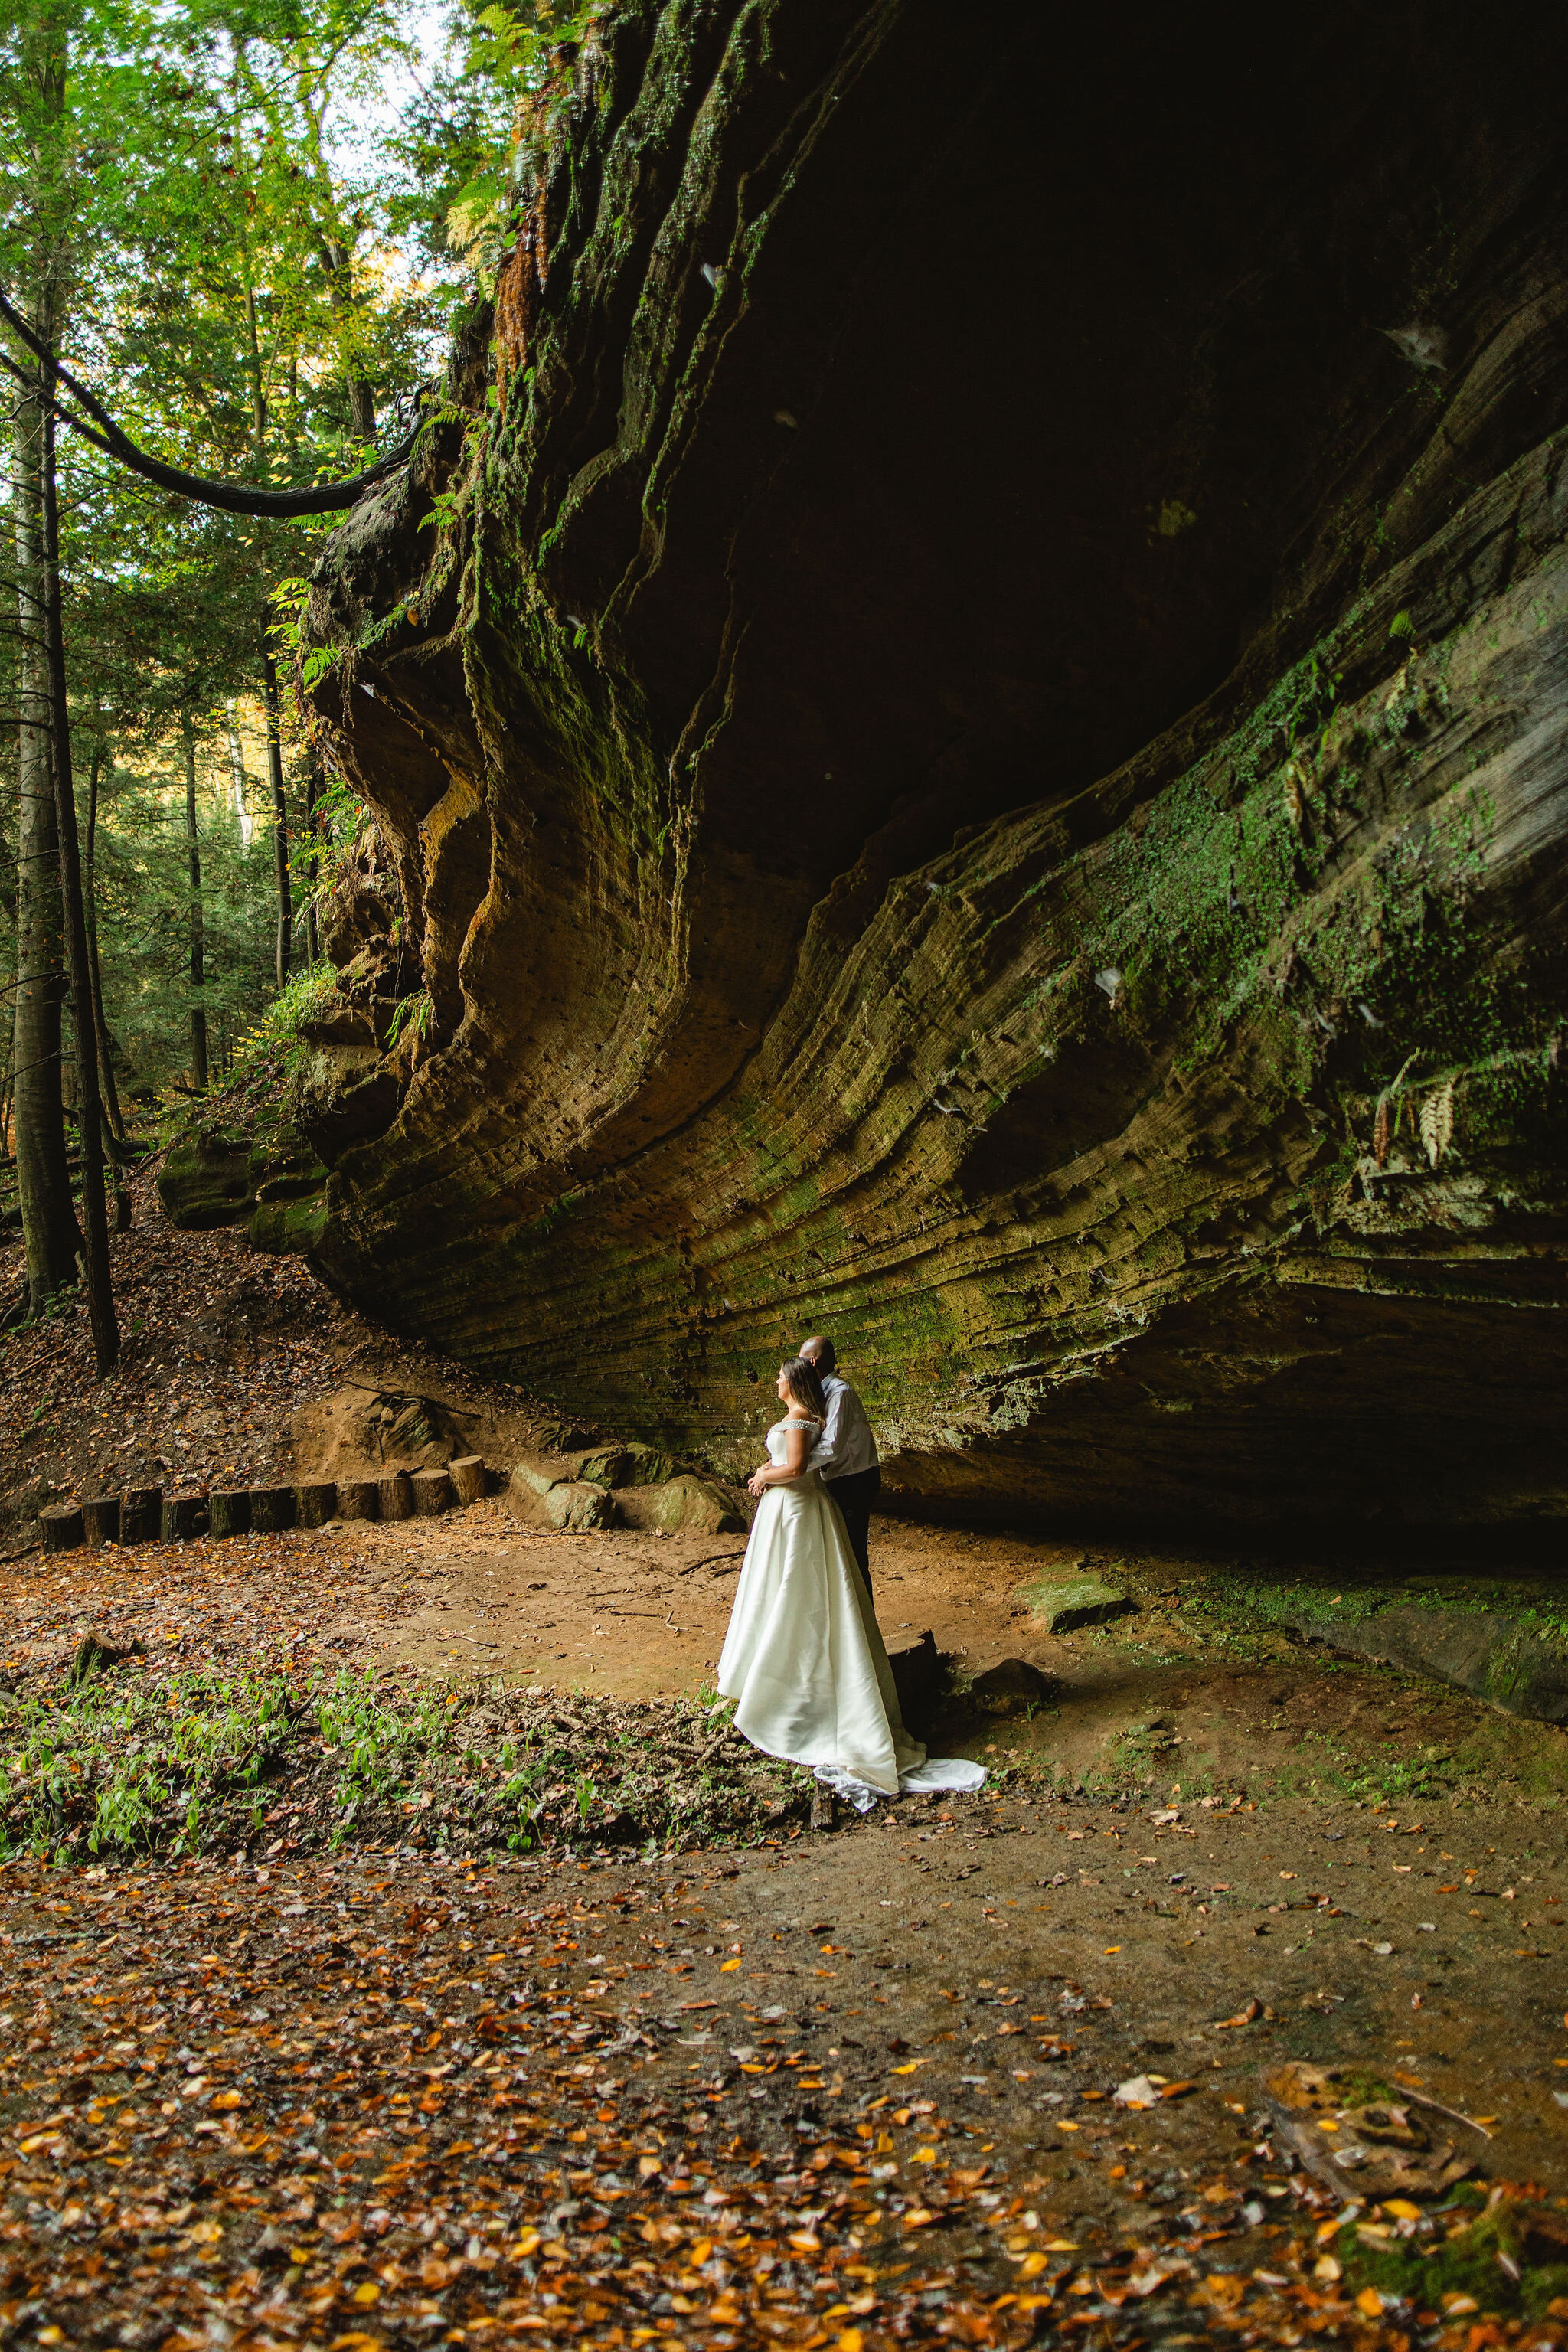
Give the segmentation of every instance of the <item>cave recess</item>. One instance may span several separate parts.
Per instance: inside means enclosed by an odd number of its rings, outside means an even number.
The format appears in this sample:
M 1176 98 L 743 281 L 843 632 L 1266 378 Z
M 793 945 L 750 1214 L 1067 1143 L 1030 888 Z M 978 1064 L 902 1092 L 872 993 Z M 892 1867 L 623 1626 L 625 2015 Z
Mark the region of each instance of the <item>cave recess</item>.
M 1568 198 L 1556 115 L 1563 27 L 1334 5 L 1266 25 L 1141 9 L 1072 28 L 1043 10 L 975 40 L 919 0 L 630 0 L 604 13 L 541 113 L 529 202 L 495 286 L 453 352 L 442 421 L 328 543 L 311 586 L 307 634 L 333 656 L 314 697 L 398 875 L 400 989 L 422 1006 L 314 1108 L 331 1179 L 318 1259 L 330 1279 L 393 1323 L 596 1423 L 733 1473 L 758 1459 L 777 1361 L 808 1328 L 832 1332 L 879 1429 L 890 1491 L 908 1507 L 1007 1520 L 1446 1527 L 1558 1520 L 1564 1509 L 1564 834 L 1568 822 Z M 365 971 L 351 889 L 330 932 L 350 1000 Z

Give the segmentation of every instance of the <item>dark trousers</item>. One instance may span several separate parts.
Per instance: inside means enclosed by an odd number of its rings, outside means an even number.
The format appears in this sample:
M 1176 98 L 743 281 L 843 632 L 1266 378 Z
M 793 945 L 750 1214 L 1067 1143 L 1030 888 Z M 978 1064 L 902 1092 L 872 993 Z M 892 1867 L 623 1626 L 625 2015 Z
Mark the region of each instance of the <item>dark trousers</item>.
M 868 1558 L 869 1516 L 881 1489 L 880 1466 L 874 1465 L 864 1472 L 824 1480 L 827 1491 L 839 1507 L 845 1522 L 850 1546 L 869 1591 L 871 1583 Z

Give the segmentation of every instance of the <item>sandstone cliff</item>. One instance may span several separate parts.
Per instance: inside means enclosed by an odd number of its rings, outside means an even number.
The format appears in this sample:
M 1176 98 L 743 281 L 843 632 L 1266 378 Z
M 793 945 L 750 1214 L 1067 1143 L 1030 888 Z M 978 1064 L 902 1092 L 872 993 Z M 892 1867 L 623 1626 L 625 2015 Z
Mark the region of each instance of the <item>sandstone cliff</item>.
M 1331 5 L 1286 19 L 1018 10 L 984 25 L 921 0 L 623 0 L 563 68 L 516 246 L 451 363 L 448 406 L 409 472 L 356 509 L 319 567 L 310 628 L 339 654 L 317 697 L 397 866 L 403 924 L 373 950 L 418 1009 L 321 1110 L 329 1277 L 391 1320 L 600 1423 L 732 1471 L 756 1458 L 780 1353 L 810 1327 L 837 1335 L 911 1504 L 1140 1518 L 1468 1520 L 1557 1516 L 1564 1506 L 1564 831 L 1568 824 L 1568 201 L 1555 122 L 1565 40 L 1554 19 Z

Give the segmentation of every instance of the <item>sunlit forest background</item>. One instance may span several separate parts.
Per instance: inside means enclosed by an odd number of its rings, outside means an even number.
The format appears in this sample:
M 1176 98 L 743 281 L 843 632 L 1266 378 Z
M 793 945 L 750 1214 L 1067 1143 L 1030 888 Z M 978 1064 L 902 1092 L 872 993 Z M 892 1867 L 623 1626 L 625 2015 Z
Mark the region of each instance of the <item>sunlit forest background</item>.
M 408 429 L 419 385 L 436 381 L 452 329 L 487 288 L 512 218 L 533 102 L 584 27 L 566 5 L 408 6 L 393 0 L 180 0 L 155 7 L 91 3 L 11 8 L 0 32 L 0 289 L 130 435 L 165 463 L 253 485 L 300 486 L 349 477 Z M 310 731 L 292 651 L 302 584 L 334 515 L 293 521 L 228 514 L 164 492 L 45 415 L 37 356 L 14 334 L 5 339 L 0 667 L 0 973 L 6 1012 L 0 1023 L 0 1214 L 19 1223 L 15 1171 L 39 1061 L 56 1056 L 68 1144 L 80 1087 L 66 984 L 50 780 L 55 756 L 42 647 L 43 471 L 54 468 L 69 751 L 93 985 L 105 1147 L 111 1160 L 132 1151 L 164 1104 L 220 1084 L 279 998 L 307 989 L 319 955 L 315 907 L 363 820 Z

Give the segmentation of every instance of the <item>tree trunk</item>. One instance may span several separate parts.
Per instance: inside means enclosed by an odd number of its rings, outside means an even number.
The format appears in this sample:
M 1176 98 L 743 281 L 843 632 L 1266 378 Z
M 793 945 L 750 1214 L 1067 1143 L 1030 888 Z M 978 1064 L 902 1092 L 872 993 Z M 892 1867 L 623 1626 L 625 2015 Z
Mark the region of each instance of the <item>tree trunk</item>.
M 104 1496 L 84 1500 L 81 1507 L 86 1541 L 90 1548 L 119 1542 L 121 1525 L 121 1496 Z
M 309 892 L 305 906 L 307 961 L 313 966 L 319 961 L 321 952 L 317 916 L 316 894 L 320 862 L 316 805 L 318 777 L 317 751 L 311 742 L 307 749 L 305 793 L 305 829 L 309 849 Z
M 248 848 L 252 839 L 253 826 L 247 805 L 247 778 L 245 766 L 243 747 L 238 730 L 237 703 L 231 697 L 225 705 L 226 738 L 230 766 L 233 809 L 239 832 L 242 846 Z
M 325 1526 L 336 1514 L 337 1490 L 335 1482 L 312 1481 L 297 1485 L 295 1490 L 296 1525 L 305 1529 Z
M 451 1483 L 446 1468 L 435 1468 L 413 1472 L 410 1481 L 414 1516 L 437 1516 L 447 1508 L 453 1498 Z
M 198 1523 L 205 1515 L 206 1507 L 205 1497 L 199 1494 L 163 1495 L 160 1539 L 164 1544 L 192 1540 L 199 1531 Z
M 58 1505 L 47 1507 L 38 1515 L 43 1549 L 47 1553 L 80 1547 L 84 1540 L 84 1524 L 80 1509 L 74 1505 Z
M 120 1346 L 111 1283 L 100 1128 L 102 1117 L 72 769 L 60 577 L 58 489 L 55 461 L 55 424 L 52 410 L 46 405 L 43 419 L 41 478 L 46 634 L 53 740 L 53 769 L 67 961 L 77 1054 L 77 1091 L 81 1163 L 83 1263 L 97 1371 L 101 1379 L 114 1367 Z
M 141 1486 L 129 1489 L 121 1499 L 121 1544 L 128 1546 L 157 1539 L 160 1532 L 162 1510 L 162 1489 L 156 1486 Z
M 290 1486 L 259 1487 L 249 1490 L 250 1529 L 258 1533 L 285 1531 L 295 1524 L 295 1490 Z
M 374 447 L 377 425 L 374 388 L 363 374 L 353 349 L 356 323 L 352 267 L 348 251 L 335 236 L 323 233 L 320 243 L 326 264 L 331 306 L 340 320 L 353 432 L 356 440 L 367 448 Z M 330 185 L 323 164 L 320 175 L 330 194 Z
M 203 1093 L 208 1087 L 207 1018 L 201 993 L 204 988 L 205 921 L 196 795 L 195 731 L 188 710 L 182 714 L 185 775 L 185 814 L 190 898 L 189 908 L 189 961 L 191 1055 L 192 1087 Z
M 122 1164 L 127 1139 L 114 1076 L 110 1042 L 104 1011 L 96 910 L 96 829 L 100 775 L 104 757 L 102 742 L 95 740 L 90 766 L 85 867 L 85 899 L 94 1021 L 106 1129 L 111 1145 L 110 1156 Z
M 44 418 L 40 400 L 23 391 L 15 410 L 14 509 L 20 643 L 17 673 L 19 730 L 16 914 L 17 928 L 13 1069 L 15 1133 L 30 1311 L 37 1314 L 56 1291 L 73 1281 L 80 1241 L 70 1195 L 61 1087 L 61 906 L 51 741 L 41 516 Z M 53 325 L 48 299 L 39 304 L 40 325 Z
M 280 708 L 276 669 L 270 646 L 263 634 L 261 650 L 268 767 L 273 812 L 274 861 L 278 897 L 276 960 L 277 985 L 281 992 L 290 971 L 292 916 L 285 792 L 280 731 Z
M 210 1531 L 216 1538 L 226 1538 L 248 1532 L 250 1528 L 250 1490 L 214 1490 L 209 1495 Z
M 404 1471 L 385 1475 L 372 1482 L 378 1489 L 376 1516 L 384 1522 L 405 1519 L 414 1514 L 412 1488 L 408 1474 Z
M 465 1505 L 484 1499 L 487 1490 L 486 1465 L 482 1456 L 455 1457 L 447 1465 L 454 1494 L 458 1503 Z

